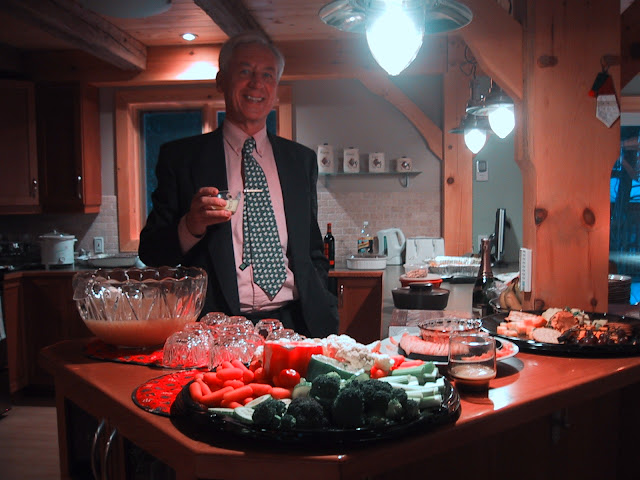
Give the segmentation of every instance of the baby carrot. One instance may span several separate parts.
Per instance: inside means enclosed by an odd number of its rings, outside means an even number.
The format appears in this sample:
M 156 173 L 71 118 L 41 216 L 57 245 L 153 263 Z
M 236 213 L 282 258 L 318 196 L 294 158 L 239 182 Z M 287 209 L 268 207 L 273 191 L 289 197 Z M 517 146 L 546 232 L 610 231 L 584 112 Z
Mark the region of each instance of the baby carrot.
M 222 401 L 224 394 L 230 392 L 234 390 L 234 388 L 230 386 L 224 387 L 219 390 L 215 391 L 208 395 L 202 397 L 201 403 L 209 407 L 213 407 L 220 406 L 220 402 Z
M 200 384 L 196 381 L 193 381 L 189 386 L 189 392 L 192 399 L 197 402 L 202 403 L 203 397 L 202 389 Z
M 234 409 L 238 407 L 243 406 L 244 405 L 240 403 L 235 401 L 227 401 L 223 399 L 221 402 L 220 406 L 226 408 L 232 408 Z
M 270 393 L 273 387 L 271 385 L 263 383 L 249 383 L 248 386 L 252 387 L 253 394 L 256 398 L 263 395 L 268 394 Z
M 228 392 L 223 395 L 223 400 L 231 402 L 231 401 L 240 402 L 246 398 L 253 395 L 253 391 L 251 386 L 246 385 Z
M 230 386 L 234 388 L 234 389 L 239 388 L 245 386 L 244 382 L 241 380 L 235 379 L 231 379 L 233 380 L 228 380 L 223 383 L 224 386 Z
M 280 399 L 291 398 L 291 390 L 285 388 L 279 387 L 273 387 L 270 393 L 272 397 L 276 399 Z
M 240 369 L 232 366 L 232 367 L 220 369 L 216 371 L 217 378 L 223 381 L 236 379 L 240 381 L 243 377 L 243 371 Z
M 196 383 L 198 383 L 201 387 L 203 396 L 208 394 L 211 393 L 211 389 L 208 384 L 201 379 L 197 379 L 196 377 L 195 382 Z
M 237 368 L 241 369 L 243 373 L 243 380 L 245 383 L 249 383 L 253 380 L 255 376 L 253 371 L 246 367 L 243 363 L 236 359 L 232 360 L 231 361 L 232 365 Z
M 221 368 L 225 369 L 228 368 L 232 368 L 233 366 L 230 361 L 223 361 L 221 364 Z
M 204 382 L 212 388 L 213 388 L 217 389 L 224 385 L 222 380 L 218 378 L 217 374 L 214 372 L 207 372 L 202 377 Z

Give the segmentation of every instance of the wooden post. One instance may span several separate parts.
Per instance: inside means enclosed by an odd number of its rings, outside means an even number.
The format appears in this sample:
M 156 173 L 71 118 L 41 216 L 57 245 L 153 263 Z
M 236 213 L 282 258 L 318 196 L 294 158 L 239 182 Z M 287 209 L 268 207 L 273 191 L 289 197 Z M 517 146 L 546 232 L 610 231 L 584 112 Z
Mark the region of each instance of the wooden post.
M 528 2 L 524 33 L 524 100 L 517 119 L 522 122 L 516 156 L 523 173 L 523 246 L 533 249 L 533 292 L 526 300 L 526 307 L 537 308 L 570 306 L 593 311 L 606 311 L 608 307 L 608 271 L 610 208 L 609 189 L 611 170 L 619 155 L 620 141 L 620 121 L 609 128 L 596 118 L 596 100 L 588 95 L 604 56 L 620 56 L 620 6 L 607 0 L 581 1 L 539 0 L 535 2 Z M 620 68 L 612 66 L 609 71 L 620 94 Z M 555 58 L 554 62 L 540 61 L 546 58 Z
M 463 135 L 449 133 L 450 130 L 458 126 L 465 113 L 466 104 L 469 98 L 469 83 L 471 79 L 460 70 L 460 66 L 464 59 L 465 43 L 458 37 L 453 36 L 449 38 L 448 53 L 448 70 L 444 77 L 444 111 L 442 181 L 442 235 L 445 241 L 445 251 L 447 255 L 457 256 L 469 253 L 472 246 L 472 219 L 473 155 L 465 145 Z

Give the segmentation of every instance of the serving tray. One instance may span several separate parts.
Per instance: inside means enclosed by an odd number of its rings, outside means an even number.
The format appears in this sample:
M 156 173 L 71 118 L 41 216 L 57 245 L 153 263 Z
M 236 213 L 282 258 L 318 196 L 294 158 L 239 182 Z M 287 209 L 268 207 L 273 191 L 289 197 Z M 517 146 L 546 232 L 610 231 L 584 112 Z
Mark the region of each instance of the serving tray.
M 514 343 L 523 351 L 548 355 L 587 357 L 612 357 L 635 356 L 640 355 L 640 343 L 591 345 L 585 344 L 556 344 L 546 343 L 520 338 L 501 335 L 497 335 L 497 326 L 507 318 L 508 313 L 500 312 L 482 318 L 482 328 L 494 336 L 508 340 Z M 605 313 L 591 312 L 585 312 L 591 320 L 600 319 L 605 319 L 611 322 L 629 323 L 634 328 L 640 329 L 640 319 Z M 539 315 L 544 311 L 531 309 L 528 313 Z
M 408 435 L 428 432 L 448 423 L 454 423 L 459 418 L 461 410 L 459 393 L 445 377 L 445 391 L 441 407 L 424 411 L 418 419 L 405 423 L 379 429 L 367 428 L 345 429 L 328 428 L 324 429 L 283 431 L 259 428 L 244 424 L 230 417 L 211 413 L 198 403 L 193 401 L 189 393 L 189 384 L 184 386 L 171 407 L 171 421 L 182 433 L 194 439 L 216 446 L 241 449 L 254 448 L 261 450 L 279 450 L 283 448 L 310 451 L 321 453 L 342 452 L 346 449 L 362 447 L 380 441 L 389 440 Z

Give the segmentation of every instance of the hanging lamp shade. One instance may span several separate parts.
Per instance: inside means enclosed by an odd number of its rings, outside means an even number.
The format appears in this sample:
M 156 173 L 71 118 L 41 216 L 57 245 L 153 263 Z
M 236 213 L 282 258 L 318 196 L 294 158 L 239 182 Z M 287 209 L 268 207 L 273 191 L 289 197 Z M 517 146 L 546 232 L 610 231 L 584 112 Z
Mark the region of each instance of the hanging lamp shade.
M 320 8 L 319 16 L 326 24 L 343 31 L 366 34 L 369 47 L 376 61 L 390 74 L 397 75 L 413 61 L 421 48 L 423 35 L 449 32 L 465 26 L 472 20 L 472 13 L 469 8 L 453 0 L 335 0 Z
M 490 90 L 488 94 L 482 103 L 467 109 L 467 112 L 477 116 L 484 116 L 488 117 L 491 128 L 497 136 L 503 139 L 511 133 L 515 126 L 515 121 L 514 102 L 496 83 L 492 82 Z
M 466 114 L 462 119 L 459 125 L 449 131 L 449 133 L 458 134 L 464 134 L 465 146 L 475 154 L 479 152 L 484 146 L 488 137 L 491 133 L 491 129 L 487 118 L 468 114 Z

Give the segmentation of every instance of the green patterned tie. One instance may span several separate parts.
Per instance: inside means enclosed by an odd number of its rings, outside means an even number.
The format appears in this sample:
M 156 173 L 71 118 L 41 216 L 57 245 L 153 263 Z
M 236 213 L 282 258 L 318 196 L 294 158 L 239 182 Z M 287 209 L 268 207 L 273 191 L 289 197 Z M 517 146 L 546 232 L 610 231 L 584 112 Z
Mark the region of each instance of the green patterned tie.
M 254 139 L 250 137 L 245 141 L 242 151 L 244 166 L 244 181 L 245 191 L 243 215 L 243 262 L 240 266 L 241 270 L 252 264 L 254 281 L 270 298 L 274 298 L 281 289 L 286 277 L 286 270 L 276 222 L 266 178 L 262 169 L 252 154 L 256 144 Z

